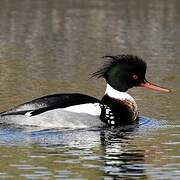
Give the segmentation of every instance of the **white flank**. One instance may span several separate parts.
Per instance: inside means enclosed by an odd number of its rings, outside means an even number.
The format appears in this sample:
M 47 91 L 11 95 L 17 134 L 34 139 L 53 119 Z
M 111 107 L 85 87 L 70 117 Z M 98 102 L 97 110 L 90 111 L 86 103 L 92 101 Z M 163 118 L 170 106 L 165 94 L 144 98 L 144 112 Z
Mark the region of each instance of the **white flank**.
M 70 111 L 59 109 L 54 109 L 56 110 L 47 111 L 43 113 L 33 116 L 28 117 L 26 114 L 26 116 L 22 115 L 12 115 L 8 116 L 0 117 L 0 121 L 1 123 L 12 124 L 21 125 L 26 126 L 26 125 L 30 126 L 41 127 L 42 129 L 51 128 L 81 128 L 94 127 L 98 127 L 103 125 L 103 123 L 100 119 L 99 116 L 94 116 L 89 114 L 83 113 L 70 112 Z
M 124 99 L 131 101 L 131 102 L 135 102 L 135 101 L 132 96 L 131 96 L 127 93 L 126 92 L 122 92 L 118 91 L 113 88 L 108 84 L 107 85 L 107 86 L 105 94 L 107 94 L 109 97 L 121 100 L 126 100 Z
M 3 123 L 32 126 L 44 128 L 79 128 L 94 127 L 98 127 L 103 125 L 103 123 L 100 119 L 99 116 L 101 112 L 101 108 L 99 107 L 99 103 L 88 103 L 86 104 L 78 105 L 67 107 L 68 108 L 50 110 L 40 114 L 34 116 L 30 116 L 32 111 L 28 112 L 24 115 L 12 115 L 8 116 L 0 117 L 0 122 Z
M 65 108 L 63 108 L 63 110 L 70 111 L 70 112 L 83 113 L 89 114 L 95 116 L 99 116 L 101 113 L 101 109 L 99 105 L 99 103 L 85 103 L 87 104 L 76 105 Z

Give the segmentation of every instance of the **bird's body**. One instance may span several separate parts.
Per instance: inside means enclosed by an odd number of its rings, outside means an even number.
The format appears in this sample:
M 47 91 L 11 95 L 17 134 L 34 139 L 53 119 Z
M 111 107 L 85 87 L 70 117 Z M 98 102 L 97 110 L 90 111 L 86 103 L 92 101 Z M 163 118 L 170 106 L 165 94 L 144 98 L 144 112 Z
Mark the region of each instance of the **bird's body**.
M 169 91 L 167 89 L 161 88 L 149 83 L 145 80 L 146 64 L 143 60 L 135 56 L 129 55 L 120 55 L 118 56 L 107 56 L 109 63 L 102 67 L 100 70 L 93 74 L 94 76 L 101 77 L 105 78 L 107 85 L 105 93 L 101 100 L 95 98 L 87 95 L 75 93 L 71 94 L 56 94 L 42 97 L 23 104 L 4 112 L 0 113 L 0 121 L 1 123 L 33 126 L 37 126 L 49 128 L 59 128 L 63 127 L 77 128 L 97 126 L 107 125 L 110 126 L 118 126 L 122 125 L 133 124 L 138 121 L 138 110 L 137 105 L 135 101 L 126 91 L 130 88 L 134 86 L 139 86 L 146 87 L 157 90 L 167 92 Z
M 74 128 L 78 127 L 80 128 L 84 127 L 101 126 L 107 124 L 112 126 L 117 125 L 131 124 L 137 121 L 138 115 L 137 107 L 136 103 L 132 97 L 128 93 L 124 92 L 118 92 L 108 85 L 106 91 L 101 101 L 93 97 L 87 95 L 75 93 L 71 94 L 58 94 L 47 96 L 39 98 L 18 106 L 8 111 L 1 113 L 1 122 L 12 124 L 26 125 L 35 126 L 48 127 L 46 128 L 67 127 Z

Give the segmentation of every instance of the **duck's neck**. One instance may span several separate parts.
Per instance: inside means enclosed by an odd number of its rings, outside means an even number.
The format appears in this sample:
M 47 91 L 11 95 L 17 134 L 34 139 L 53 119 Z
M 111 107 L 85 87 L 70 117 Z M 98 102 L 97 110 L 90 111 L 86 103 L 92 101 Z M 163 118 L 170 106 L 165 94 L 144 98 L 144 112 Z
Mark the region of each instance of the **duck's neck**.
M 127 100 L 133 102 L 135 102 L 134 98 L 132 96 L 125 92 L 121 92 L 116 90 L 108 84 L 107 83 L 106 92 L 105 90 L 105 95 L 107 95 L 112 98 L 123 101 L 123 100 Z
M 132 96 L 125 92 L 121 92 L 116 90 L 113 88 L 108 84 L 106 89 L 105 94 L 101 100 L 102 104 L 103 104 L 102 107 L 101 119 L 108 124 L 109 123 L 109 119 L 107 118 L 110 118 L 110 123 L 112 124 L 114 123 L 117 125 L 125 125 L 134 123 L 138 117 L 138 114 L 137 105 L 135 101 Z M 111 114 L 113 115 L 113 122 L 111 123 L 111 117 L 112 119 Z

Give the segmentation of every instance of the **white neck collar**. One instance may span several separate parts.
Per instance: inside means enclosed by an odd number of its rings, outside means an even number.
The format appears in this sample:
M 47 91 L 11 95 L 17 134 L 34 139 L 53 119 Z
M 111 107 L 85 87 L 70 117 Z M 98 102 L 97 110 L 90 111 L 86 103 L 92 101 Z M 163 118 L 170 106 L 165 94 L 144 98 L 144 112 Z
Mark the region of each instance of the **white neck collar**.
M 113 88 L 108 84 L 107 85 L 105 93 L 105 95 L 106 93 L 109 97 L 121 100 L 125 100 L 126 99 L 132 101 L 134 101 L 133 97 L 129 95 L 129 94 L 125 92 L 121 92 L 116 90 Z

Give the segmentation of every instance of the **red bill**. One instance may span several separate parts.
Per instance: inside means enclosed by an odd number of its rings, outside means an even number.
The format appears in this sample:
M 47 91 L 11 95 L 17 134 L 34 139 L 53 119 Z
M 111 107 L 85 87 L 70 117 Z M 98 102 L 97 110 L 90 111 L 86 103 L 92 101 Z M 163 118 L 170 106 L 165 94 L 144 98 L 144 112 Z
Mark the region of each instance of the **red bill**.
M 170 92 L 170 90 L 166 88 L 161 87 L 157 85 L 153 84 L 149 82 L 143 82 L 145 83 L 141 83 L 140 82 L 139 87 L 142 87 L 150 89 L 161 92 Z

